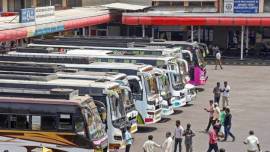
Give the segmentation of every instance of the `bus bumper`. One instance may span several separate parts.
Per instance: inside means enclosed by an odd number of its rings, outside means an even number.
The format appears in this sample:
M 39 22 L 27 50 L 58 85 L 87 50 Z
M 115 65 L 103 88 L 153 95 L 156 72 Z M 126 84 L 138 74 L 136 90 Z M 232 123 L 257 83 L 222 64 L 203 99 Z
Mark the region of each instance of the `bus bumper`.
M 187 102 L 185 98 L 180 99 L 179 97 L 173 97 L 171 100 L 172 106 L 173 104 L 173 109 L 177 109 L 181 107 L 186 105 L 186 101 Z

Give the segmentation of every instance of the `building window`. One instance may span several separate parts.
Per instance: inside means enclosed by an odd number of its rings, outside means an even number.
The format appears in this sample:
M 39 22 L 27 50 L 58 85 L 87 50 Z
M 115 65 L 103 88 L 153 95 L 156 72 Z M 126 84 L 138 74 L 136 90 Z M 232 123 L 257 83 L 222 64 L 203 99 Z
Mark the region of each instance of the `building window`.
M 189 7 L 201 7 L 201 5 L 202 7 L 201 2 L 189 2 Z
M 202 2 L 202 6 L 205 7 L 215 7 L 215 2 Z
M 82 0 L 67 0 L 67 6 L 70 7 L 81 7 L 82 5 Z
M 37 5 L 38 7 L 49 6 L 56 6 L 57 7 L 62 6 L 62 0 L 37 0 Z
M 270 12 L 270 1 L 268 0 L 264 0 L 264 12 Z

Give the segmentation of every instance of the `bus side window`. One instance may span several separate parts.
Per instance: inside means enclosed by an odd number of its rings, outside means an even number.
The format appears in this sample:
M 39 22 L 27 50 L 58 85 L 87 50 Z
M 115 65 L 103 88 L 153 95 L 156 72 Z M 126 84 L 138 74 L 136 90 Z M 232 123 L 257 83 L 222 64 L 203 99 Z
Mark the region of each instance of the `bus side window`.
M 9 120 L 9 115 L 4 114 L 0 114 L 0 120 L 1 124 L 0 122 L 0 128 L 3 129 L 7 129 L 8 128 Z
M 32 116 L 32 124 L 31 122 L 32 126 L 32 130 L 40 130 L 41 128 L 41 116 Z
M 71 114 L 60 114 L 59 121 L 58 129 L 65 130 L 71 130 L 73 129 L 72 124 L 72 119 Z
M 29 119 L 30 117 L 26 115 L 12 115 L 11 118 L 11 123 L 10 121 L 11 125 L 11 129 L 29 129 L 29 128 L 30 122 L 29 124 L 30 119 Z
M 41 130 L 52 131 L 52 130 L 56 130 L 56 126 L 57 122 L 56 120 L 56 116 L 42 116 L 41 119 Z

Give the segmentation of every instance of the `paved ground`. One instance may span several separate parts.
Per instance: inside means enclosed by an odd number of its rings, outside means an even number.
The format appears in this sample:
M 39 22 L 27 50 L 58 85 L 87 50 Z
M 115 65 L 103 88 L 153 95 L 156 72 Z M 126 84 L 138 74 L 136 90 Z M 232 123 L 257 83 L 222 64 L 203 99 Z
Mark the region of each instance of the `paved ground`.
M 165 138 L 165 131 L 172 131 L 174 128 L 175 120 L 179 119 L 185 127 L 188 122 L 192 122 L 192 127 L 196 134 L 194 141 L 194 152 L 205 152 L 208 147 L 208 138 L 207 134 L 200 132 L 206 127 L 208 116 L 208 114 L 202 109 L 208 105 L 208 100 L 212 98 L 212 89 L 216 82 L 227 80 L 232 88 L 230 102 L 231 100 L 231 109 L 233 117 L 233 127 L 232 131 L 236 136 L 236 141 L 232 143 L 230 137 L 228 142 L 220 142 L 218 147 L 223 147 L 229 152 L 245 152 L 245 147 L 242 142 L 248 134 L 249 129 L 254 129 L 256 134 L 260 139 L 263 151 L 270 150 L 270 130 L 269 132 L 270 124 L 269 118 L 270 110 L 269 95 L 270 89 L 270 81 L 269 77 L 270 73 L 270 67 L 257 66 L 225 66 L 225 70 L 214 70 L 212 66 L 208 66 L 209 81 L 204 87 L 204 91 L 200 93 L 197 99 L 192 106 L 184 107 L 174 115 L 170 116 L 168 121 L 166 122 L 156 124 L 149 127 L 143 127 L 138 133 L 134 134 L 135 142 L 131 150 L 133 152 L 141 152 L 143 143 L 149 134 L 154 135 L 154 140 L 161 144 Z M 155 151 L 159 152 L 160 150 Z

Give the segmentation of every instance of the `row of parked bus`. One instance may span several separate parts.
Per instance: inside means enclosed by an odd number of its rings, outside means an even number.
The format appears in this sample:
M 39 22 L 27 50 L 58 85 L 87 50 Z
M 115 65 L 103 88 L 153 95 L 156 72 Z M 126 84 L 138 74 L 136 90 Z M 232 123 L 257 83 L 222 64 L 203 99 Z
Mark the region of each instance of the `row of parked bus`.
M 185 42 L 177 42 L 139 38 L 125 38 L 121 37 L 101 38 L 86 38 L 58 37 L 50 40 L 36 40 L 26 48 L 19 48 L 15 51 L 0 55 L 0 121 L 5 122 L 0 128 L 0 136 L 9 141 L 15 137 L 17 143 L 19 138 L 23 147 L 30 149 L 43 143 L 47 147 L 57 151 L 79 151 L 92 149 L 94 151 L 106 151 L 110 149 L 118 149 L 125 146 L 124 131 L 129 125 L 131 133 L 138 131 L 138 125 L 150 125 L 159 121 L 163 118 L 173 114 L 175 110 L 194 101 L 197 95 L 197 86 L 205 84 L 207 79 L 204 57 L 209 53 L 205 44 Z M 27 143 L 21 141 L 26 139 Z M 7 142 L 12 145 L 15 143 Z

